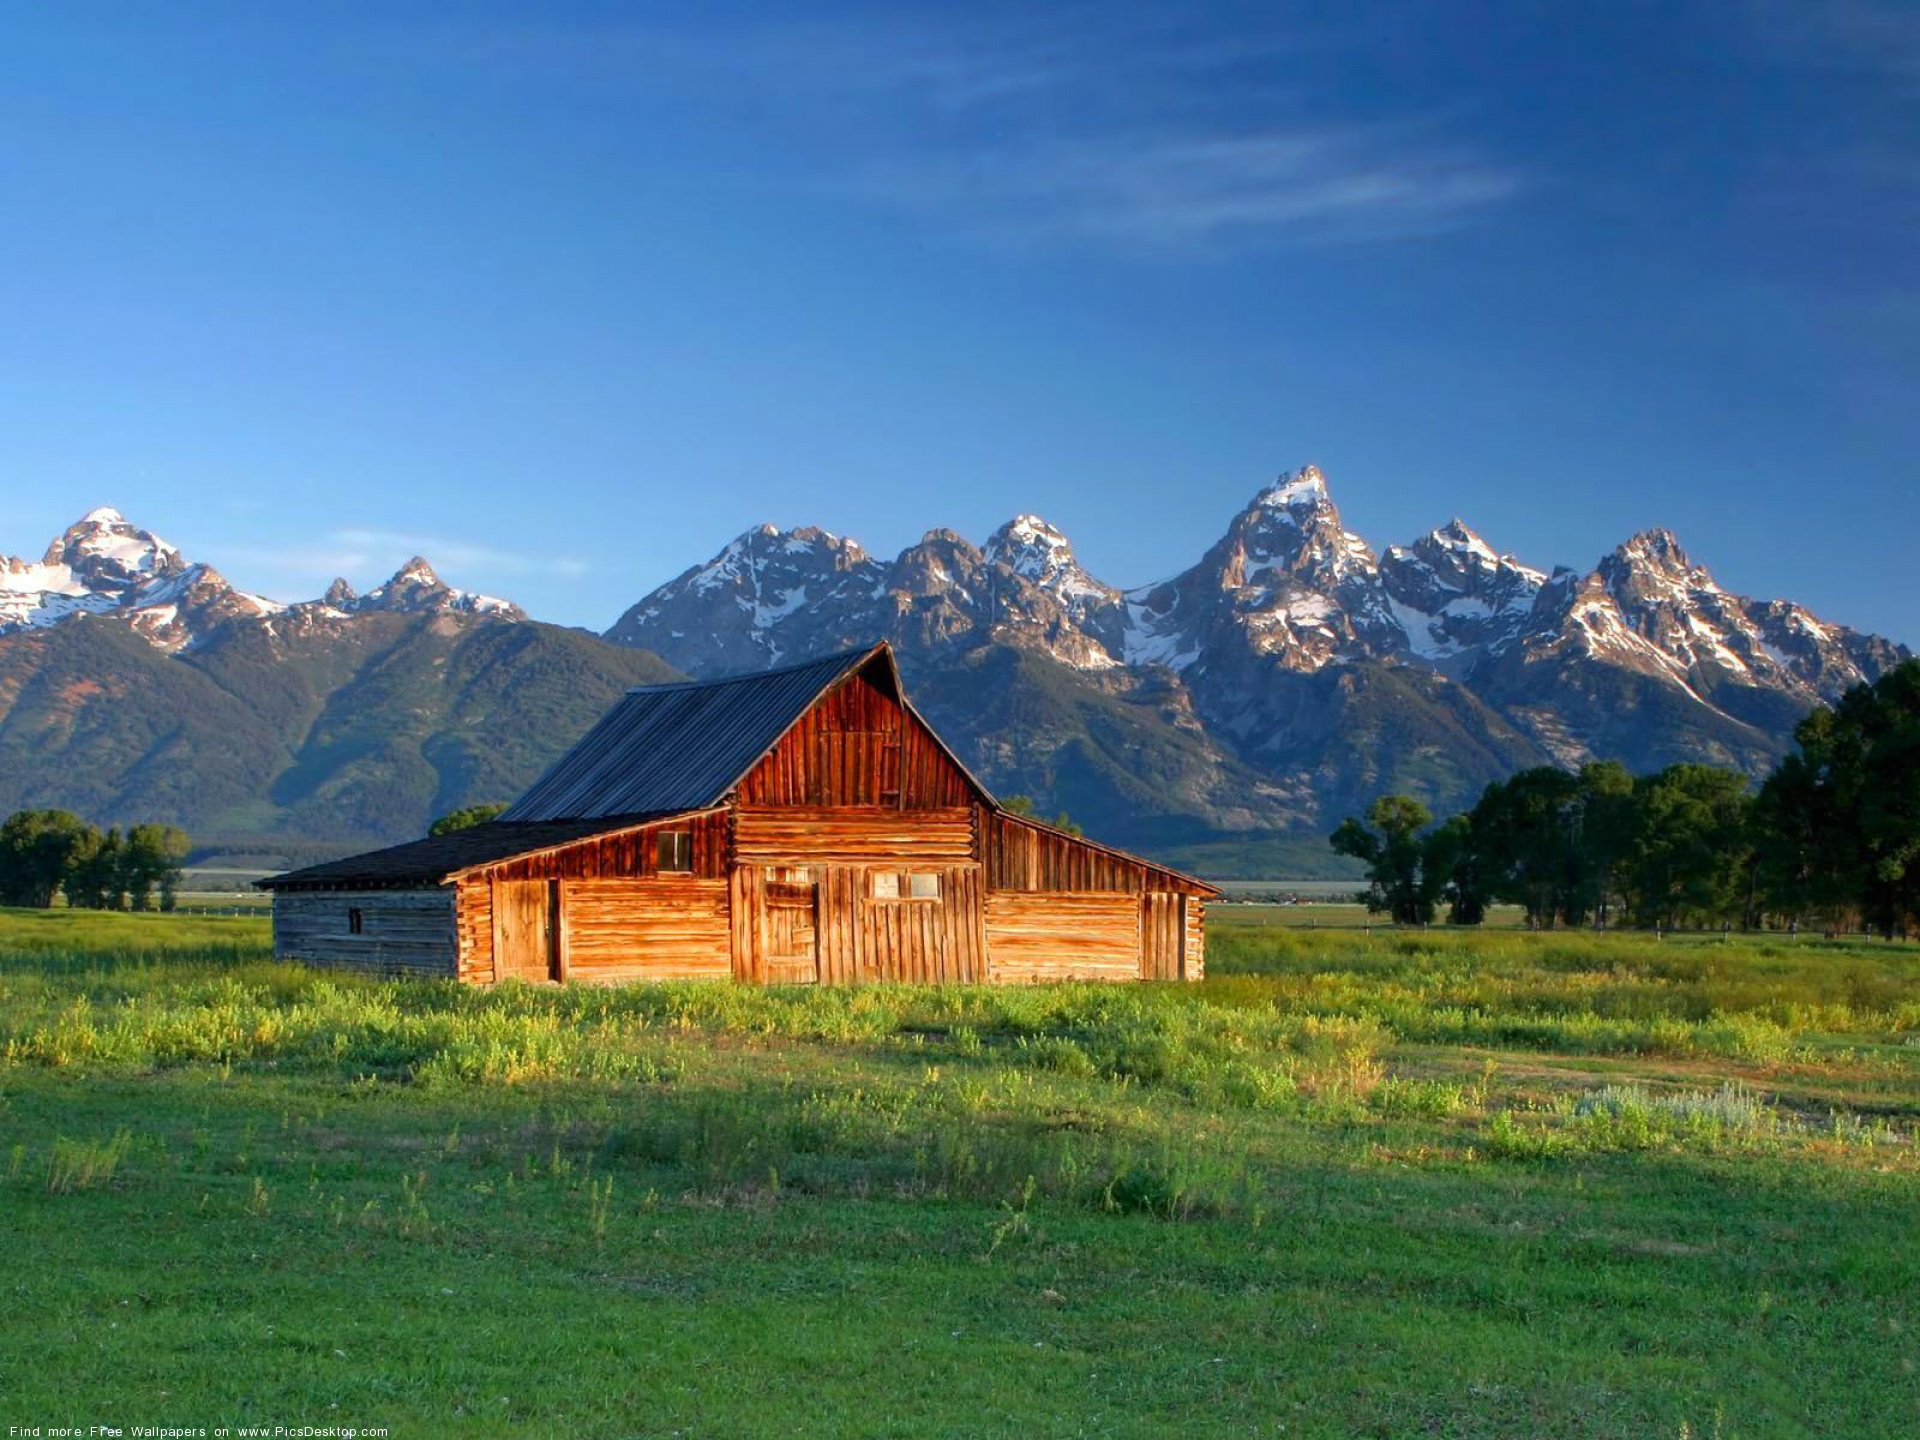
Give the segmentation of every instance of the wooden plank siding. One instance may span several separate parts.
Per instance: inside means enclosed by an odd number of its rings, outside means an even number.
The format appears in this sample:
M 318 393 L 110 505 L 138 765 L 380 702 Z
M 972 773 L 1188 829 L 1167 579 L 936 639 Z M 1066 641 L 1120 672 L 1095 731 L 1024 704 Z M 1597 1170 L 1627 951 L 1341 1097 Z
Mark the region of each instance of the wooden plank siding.
M 1141 860 L 1036 823 L 980 807 L 978 818 L 982 841 L 982 856 L 991 890 L 1034 893 L 1113 892 L 1141 895 L 1150 890 L 1191 894 L 1211 893 L 1204 886 Z
M 725 879 L 727 873 L 729 815 L 724 809 L 585 839 L 538 854 L 512 858 L 464 873 L 462 880 L 484 878 L 500 881 L 538 879 L 649 878 L 658 874 L 657 853 L 659 833 L 669 830 L 691 831 L 693 876 L 709 879 Z
M 869 895 L 870 874 L 851 870 L 853 954 L 850 958 L 853 979 L 924 984 L 975 983 L 987 979 L 981 892 L 978 869 L 969 865 L 941 869 L 939 899 L 876 900 Z
M 675 875 L 648 879 L 571 879 L 560 881 L 562 935 L 566 939 L 567 979 L 602 983 L 680 979 L 726 979 L 732 972 L 729 936 L 729 902 L 727 881 Z
M 977 792 L 924 725 L 864 672 L 851 677 L 809 709 L 737 786 L 737 798 L 743 806 L 882 806 L 894 809 L 922 810 L 964 806 L 977 798 Z
M 975 861 L 973 810 L 963 806 L 905 812 L 879 807 L 739 807 L 735 810 L 733 852 L 736 863 L 762 865 L 813 865 L 817 864 L 890 865 L 902 869 Z
M 550 884 L 546 879 L 528 880 L 496 880 L 492 882 L 493 952 L 498 979 L 516 978 L 536 982 L 557 978 Z
M 1184 918 L 1181 912 L 1181 897 L 1163 892 L 1150 892 L 1144 897 L 1141 907 L 1140 978 L 1146 980 L 1176 980 L 1181 978 L 1184 935 Z
M 389 975 L 454 976 L 456 948 L 453 895 L 445 887 L 428 890 L 392 890 L 301 892 L 276 896 L 272 913 L 275 958 Z M 360 933 L 351 929 L 350 911 L 360 915 Z
M 1002 984 L 1075 979 L 1126 981 L 1141 978 L 1142 902 L 1137 897 L 1116 893 L 1029 893 L 990 890 L 985 898 L 985 939 L 991 959 L 991 979 Z

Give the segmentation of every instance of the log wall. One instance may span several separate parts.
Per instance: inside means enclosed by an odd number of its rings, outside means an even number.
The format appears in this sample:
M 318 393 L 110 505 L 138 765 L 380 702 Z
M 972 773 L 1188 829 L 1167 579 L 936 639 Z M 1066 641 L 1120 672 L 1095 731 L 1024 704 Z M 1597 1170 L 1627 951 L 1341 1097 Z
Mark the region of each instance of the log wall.
M 616 878 L 649 878 L 658 874 L 657 859 L 658 834 L 663 830 L 691 830 L 694 877 L 723 880 L 727 872 L 728 814 L 721 810 L 702 815 L 594 837 L 536 855 L 515 858 L 471 872 L 467 878 L 485 877 L 495 880 Z
M 985 938 L 990 958 L 989 979 L 1012 983 L 1074 979 L 1135 980 L 1141 976 L 1142 901 L 1134 896 L 1123 894 L 988 892 L 985 899 Z
M 727 978 L 732 972 L 729 932 L 729 902 L 727 881 L 674 875 L 650 879 L 572 879 L 560 881 L 561 917 L 566 979 L 606 983 L 699 978 Z
M 1180 905 L 1182 897 L 1161 892 L 1148 892 L 1141 905 L 1140 978 L 1150 980 L 1176 980 L 1181 979 L 1185 924 Z
M 977 814 L 990 890 L 1033 893 L 1104 892 L 1141 895 L 1150 890 L 1194 894 L 1206 893 L 1203 888 L 1171 872 L 1050 828 L 983 808 Z
M 448 889 L 394 890 L 284 892 L 273 897 L 273 930 L 275 958 L 390 975 L 453 976 L 457 971 L 453 896 Z M 349 911 L 361 912 L 361 932 L 351 933 Z
M 734 857 L 738 863 L 761 865 L 887 865 L 902 869 L 973 863 L 975 846 L 972 809 L 961 806 L 907 812 L 879 807 L 742 807 L 734 811 Z
M 1186 932 L 1183 979 L 1198 981 L 1205 979 L 1205 934 L 1204 901 L 1197 897 L 1188 897 L 1186 903 Z
M 825 865 L 810 867 L 816 907 L 811 932 L 815 960 L 809 975 L 786 937 L 774 933 L 780 918 L 778 906 L 769 904 L 770 880 L 766 866 L 737 866 L 732 882 L 734 978 L 750 983 L 791 983 L 812 978 L 827 984 L 890 982 L 931 984 L 980 982 L 988 978 L 982 880 L 977 865 L 915 863 L 910 870 L 939 876 L 938 898 L 875 898 L 872 877 L 876 869 L 909 874 L 909 866 Z
M 461 882 L 455 887 L 454 918 L 458 958 L 457 974 L 462 983 L 491 984 L 496 980 L 493 952 L 493 919 L 490 884 L 484 879 Z
M 882 806 L 895 809 L 922 809 L 966 805 L 977 797 L 973 787 L 924 725 L 865 673 L 847 680 L 810 709 L 742 781 L 736 794 L 745 806 Z

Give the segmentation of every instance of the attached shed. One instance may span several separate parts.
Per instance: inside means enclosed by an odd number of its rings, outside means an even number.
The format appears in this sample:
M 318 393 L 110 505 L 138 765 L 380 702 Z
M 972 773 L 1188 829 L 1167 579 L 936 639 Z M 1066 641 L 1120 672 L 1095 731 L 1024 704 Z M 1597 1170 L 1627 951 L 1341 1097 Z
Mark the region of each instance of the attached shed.
M 906 700 L 891 648 L 885 645 L 755 675 L 633 690 L 495 822 L 272 877 L 275 954 L 316 964 L 491 982 L 729 978 L 751 983 L 1010 982 L 1062 979 L 1199 979 L 1204 973 L 1204 903 L 1219 892 L 1205 882 L 1002 809 Z

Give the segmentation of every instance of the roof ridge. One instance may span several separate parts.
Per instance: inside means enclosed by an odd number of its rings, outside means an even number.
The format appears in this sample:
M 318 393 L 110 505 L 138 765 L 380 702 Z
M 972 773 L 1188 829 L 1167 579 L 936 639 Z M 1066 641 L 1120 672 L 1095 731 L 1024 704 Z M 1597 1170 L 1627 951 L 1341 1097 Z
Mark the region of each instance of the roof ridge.
M 877 641 L 870 644 L 837 652 L 812 659 L 760 670 L 738 672 L 704 679 L 698 678 L 631 687 L 626 693 L 630 695 L 715 687 L 761 680 L 814 668 L 847 667 L 874 654 L 886 642 Z

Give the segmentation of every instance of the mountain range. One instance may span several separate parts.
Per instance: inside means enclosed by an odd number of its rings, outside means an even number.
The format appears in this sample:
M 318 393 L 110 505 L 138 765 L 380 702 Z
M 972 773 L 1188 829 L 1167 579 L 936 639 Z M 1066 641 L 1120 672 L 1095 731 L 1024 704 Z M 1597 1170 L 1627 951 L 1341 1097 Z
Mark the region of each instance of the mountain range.
M 1730 594 L 1663 529 L 1635 535 L 1586 571 L 1536 568 L 1496 549 L 1459 520 L 1380 553 L 1344 526 L 1323 474 L 1309 465 L 1260 490 L 1195 564 L 1165 582 L 1122 590 L 1087 573 L 1064 534 L 1035 515 L 1015 517 L 980 545 L 939 529 L 888 561 L 820 528 L 756 527 L 638 601 L 602 636 L 538 623 L 508 602 L 449 587 L 419 558 L 363 596 L 338 580 L 322 599 L 285 605 L 243 592 L 112 510 L 91 511 L 34 562 L 0 559 L 0 807 L 60 803 L 100 820 L 167 818 L 230 844 L 358 843 L 417 834 L 432 813 L 515 793 L 626 687 L 655 680 L 763 669 L 886 637 L 895 643 L 918 703 L 990 786 L 1069 811 L 1104 837 L 1217 869 L 1295 868 L 1338 818 L 1384 790 L 1411 790 L 1442 811 L 1469 803 L 1485 783 L 1524 766 L 1617 757 L 1637 770 L 1692 759 L 1761 773 L 1783 753 L 1801 714 L 1908 657 L 1905 646 L 1821 620 L 1796 603 Z

